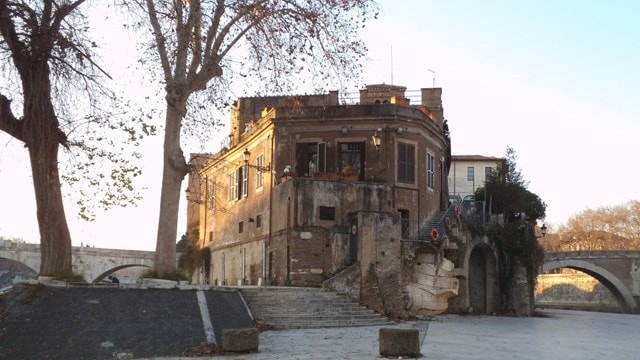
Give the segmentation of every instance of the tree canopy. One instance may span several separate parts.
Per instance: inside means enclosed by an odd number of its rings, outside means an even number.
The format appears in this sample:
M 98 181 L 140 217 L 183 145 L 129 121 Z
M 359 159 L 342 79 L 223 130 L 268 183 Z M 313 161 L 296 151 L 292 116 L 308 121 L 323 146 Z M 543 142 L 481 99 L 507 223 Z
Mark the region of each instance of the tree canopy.
M 519 267 L 523 267 L 526 273 L 529 299 L 533 305 L 533 292 L 538 271 L 544 257 L 544 251 L 535 235 L 535 225 L 537 220 L 545 217 L 546 205 L 537 194 L 530 192 L 527 188 L 528 184 L 517 167 L 515 150 L 509 147 L 506 150 L 505 161 L 497 166 L 496 170 L 489 175 L 481 188 L 477 189 L 474 195 L 477 200 L 483 199 L 488 202 L 488 206 L 491 215 L 501 215 L 503 221 L 491 221 L 483 230 L 496 252 L 498 269 L 498 281 L 502 299 L 502 308 L 506 311 L 513 311 L 517 308 L 516 277 Z
M 123 143 L 128 142 L 135 144 L 148 128 L 141 129 L 137 121 L 123 121 L 122 114 L 109 113 L 104 110 L 119 100 L 100 82 L 110 77 L 98 63 L 98 58 L 94 52 L 96 44 L 87 37 L 88 21 L 79 9 L 85 0 L 57 2 L 52 0 L 32 1 L 18 1 L 0 0 L 0 54 L 7 60 L 0 65 L 0 77 L 5 83 L 0 89 L 0 129 L 24 145 L 28 151 L 34 185 L 41 247 L 41 275 L 67 277 L 71 275 L 71 237 L 66 221 L 61 178 L 76 185 L 71 188 L 78 191 L 78 205 L 81 218 L 92 219 L 92 210 L 96 205 L 106 207 L 131 203 L 138 196 L 130 180 L 140 172 L 134 162 L 139 155 L 134 150 L 128 154 Z M 62 174 L 59 167 L 59 149 L 65 149 L 69 166 Z M 118 136 L 105 136 L 106 132 L 120 128 L 126 135 L 118 140 Z
M 228 103 L 228 91 L 232 84 L 243 81 L 254 91 L 267 90 L 271 93 L 288 90 L 295 81 L 310 81 L 323 87 L 328 84 L 357 79 L 366 49 L 357 32 L 377 10 L 372 0 L 194 0 L 188 1 L 150 0 L 123 0 L 123 4 L 134 14 L 140 15 L 137 23 L 150 37 L 143 37 L 145 47 L 140 61 L 155 75 L 160 75 L 158 85 L 164 88 L 166 105 L 165 133 L 161 200 L 156 247 L 155 270 L 160 275 L 173 272 L 176 268 L 175 249 L 181 182 L 191 168 L 184 156 L 181 146 L 181 134 L 193 124 L 203 120 L 211 124 L 210 109 L 215 106 L 221 107 Z
M 521 172 L 517 167 L 515 150 L 509 147 L 506 150 L 505 161 L 497 166 L 496 170 L 489 174 L 483 186 L 477 189 L 474 195 L 477 200 L 484 199 L 491 214 L 502 214 L 506 223 L 522 220 L 533 221 L 545 218 L 546 209 L 546 205 L 537 194 L 533 193 L 527 189 L 528 185 Z
M 570 217 L 566 224 L 560 225 L 557 230 L 544 239 L 544 246 L 547 251 L 607 250 L 640 250 L 640 201 L 632 200 L 625 203 L 612 206 L 604 206 L 594 209 L 586 209 Z

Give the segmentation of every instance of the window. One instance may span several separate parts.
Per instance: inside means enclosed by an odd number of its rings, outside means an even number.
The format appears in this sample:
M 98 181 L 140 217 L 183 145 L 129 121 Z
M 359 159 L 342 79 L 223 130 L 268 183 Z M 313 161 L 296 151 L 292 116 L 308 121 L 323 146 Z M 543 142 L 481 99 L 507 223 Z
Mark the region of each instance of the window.
M 403 239 L 409 238 L 410 220 L 410 214 L 409 210 L 403 209 L 399 209 L 398 212 L 400 213 L 401 219 L 401 228 L 402 234 L 401 234 Z
M 468 167 L 467 168 L 467 181 L 474 181 L 475 176 L 474 175 L 475 171 L 474 167 L 470 166 Z
M 229 182 L 228 197 L 228 201 L 238 200 L 248 195 L 248 184 L 247 171 L 248 167 L 244 165 L 239 167 L 234 171 L 229 174 Z
M 256 189 L 262 188 L 264 184 L 264 175 L 262 171 L 259 170 L 264 168 L 264 154 L 259 154 L 256 159 L 256 164 L 258 171 L 256 171 Z
M 214 210 L 215 206 L 215 179 L 213 178 L 207 178 L 207 206 L 209 210 Z
M 434 178 L 435 170 L 435 155 L 431 153 L 427 152 L 426 161 L 427 159 L 427 186 L 430 190 L 435 188 L 435 182 Z
M 360 180 L 362 173 L 361 169 L 364 167 L 363 161 L 365 157 L 364 154 L 364 143 L 360 142 L 355 143 L 340 143 L 340 152 L 339 156 L 340 160 L 340 172 L 346 175 L 357 175 Z
M 314 142 L 312 143 L 296 143 L 296 164 L 295 169 L 297 177 L 313 177 L 314 173 L 319 172 L 326 172 L 326 144 Z
M 319 216 L 320 220 L 335 220 L 335 207 L 331 207 L 321 206 L 319 208 Z
M 256 218 L 256 228 L 260 228 L 261 226 L 261 215 L 257 215 Z
M 243 233 L 244 222 L 242 221 L 238 223 L 238 231 L 239 233 Z
M 415 146 L 410 144 L 402 143 L 398 143 L 397 150 L 398 148 L 397 161 L 397 181 L 407 183 L 415 183 Z
M 240 177 L 242 182 L 241 182 L 240 186 L 242 191 L 238 198 L 240 199 L 242 197 L 247 197 L 248 193 L 248 165 L 244 165 L 244 166 L 238 168 L 239 174 L 239 179 Z
M 229 202 L 233 201 L 237 199 L 237 173 L 238 172 L 234 171 L 228 174 L 229 179 L 228 196 L 228 200 Z

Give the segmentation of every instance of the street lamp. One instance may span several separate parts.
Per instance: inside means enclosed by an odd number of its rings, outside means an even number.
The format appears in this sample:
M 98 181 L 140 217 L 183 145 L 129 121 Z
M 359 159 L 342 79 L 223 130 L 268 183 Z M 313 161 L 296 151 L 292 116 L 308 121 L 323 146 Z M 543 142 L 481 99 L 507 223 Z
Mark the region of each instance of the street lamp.
M 249 164 L 250 153 L 248 149 L 244 149 L 246 150 L 243 153 L 243 155 L 245 166 L 253 168 L 261 172 L 270 172 L 270 167 L 268 163 L 266 166 L 262 166 L 254 165 Z
M 377 128 L 379 129 L 375 131 L 373 136 L 372 137 L 372 142 L 376 150 L 377 149 L 378 149 L 381 144 L 381 139 L 378 134 L 378 130 L 379 131 L 383 130 L 381 128 Z
M 547 232 L 547 228 L 545 224 L 543 222 L 543 224 L 540 230 L 541 230 L 542 237 L 546 237 L 545 236 Z

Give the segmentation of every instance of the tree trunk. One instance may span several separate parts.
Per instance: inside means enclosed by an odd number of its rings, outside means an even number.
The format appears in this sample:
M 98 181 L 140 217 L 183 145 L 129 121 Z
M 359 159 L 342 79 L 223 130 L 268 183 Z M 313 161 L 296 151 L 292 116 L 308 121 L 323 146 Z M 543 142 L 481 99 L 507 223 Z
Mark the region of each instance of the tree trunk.
M 61 278 L 67 278 L 72 275 L 71 252 L 71 238 L 66 219 L 61 191 L 61 185 L 58 170 L 58 144 L 45 143 L 29 146 L 29 150 L 37 208 L 37 216 L 40 235 L 41 253 L 40 275 Z
M 61 141 L 65 141 L 64 135 L 59 128 L 59 125 L 51 99 L 48 65 L 44 64 L 34 64 L 27 76 L 23 76 L 24 104 L 24 141 L 29 151 L 37 209 L 37 216 L 40 235 L 41 251 L 40 275 L 61 278 L 67 278 L 72 275 L 71 254 L 71 238 L 66 219 L 61 191 L 61 185 L 58 167 L 58 152 Z
M 180 127 L 186 104 L 178 100 L 178 105 L 172 103 L 168 100 L 165 129 L 163 172 L 159 219 L 154 267 L 157 276 L 161 277 L 176 271 L 176 251 L 177 229 L 181 184 L 187 172 L 187 165 L 180 147 Z

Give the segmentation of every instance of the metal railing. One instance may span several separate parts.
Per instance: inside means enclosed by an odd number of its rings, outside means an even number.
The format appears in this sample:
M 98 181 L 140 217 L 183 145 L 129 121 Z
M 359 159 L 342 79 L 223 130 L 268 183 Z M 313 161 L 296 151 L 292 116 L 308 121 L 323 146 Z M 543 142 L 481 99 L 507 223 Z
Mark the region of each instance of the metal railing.
M 462 199 L 458 196 L 453 196 L 449 198 L 449 205 L 446 210 L 440 211 L 431 219 L 423 223 L 403 223 L 403 239 L 407 239 L 416 241 L 426 241 L 434 243 L 443 243 L 447 242 L 453 227 L 460 221 L 462 213 Z
M 339 103 L 342 105 L 355 105 L 360 103 L 360 92 L 339 92 Z M 403 96 L 409 100 L 410 105 L 422 105 L 422 94 L 421 90 L 406 90 Z

